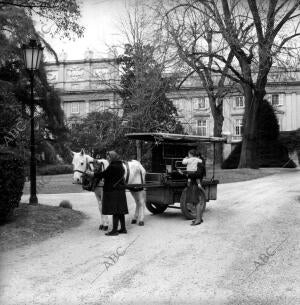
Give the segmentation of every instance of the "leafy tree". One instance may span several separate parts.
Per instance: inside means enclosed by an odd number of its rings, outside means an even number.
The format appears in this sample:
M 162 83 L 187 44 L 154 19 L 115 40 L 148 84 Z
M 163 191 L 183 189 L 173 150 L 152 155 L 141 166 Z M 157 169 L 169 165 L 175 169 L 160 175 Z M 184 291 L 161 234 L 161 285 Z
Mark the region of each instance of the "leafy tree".
M 20 47 L 22 43 L 28 43 L 28 38 L 34 38 L 41 42 L 45 45 L 46 49 L 56 56 L 55 52 L 51 47 L 36 31 L 33 24 L 32 15 L 36 13 L 45 18 L 50 19 L 57 24 L 57 30 L 64 32 L 64 35 L 68 36 L 70 31 L 74 32 L 80 36 L 83 29 L 77 23 L 74 18 L 80 15 L 75 1 L 49 1 L 46 3 L 43 1 L 0 1 L 0 83 L 2 91 L 1 101 L 2 113 L 11 112 L 13 103 L 19 106 L 12 110 L 20 109 L 14 112 L 15 117 L 13 122 L 9 116 L 3 117 L 3 125 L 1 128 L 2 143 L 7 144 L 7 140 L 3 137 L 13 130 L 17 130 L 15 124 L 22 125 L 22 132 L 17 136 L 13 136 L 13 141 L 9 141 L 9 145 L 16 145 L 25 149 L 29 149 L 29 113 L 27 109 L 31 102 L 28 80 L 28 76 L 24 68 L 23 55 Z M 36 132 L 36 136 L 37 146 L 42 145 L 53 151 L 53 147 L 56 146 L 65 139 L 67 130 L 64 125 L 64 114 L 60 105 L 60 98 L 54 90 L 48 83 L 42 59 L 41 66 L 35 77 L 35 95 L 39 99 L 35 99 L 36 109 L 35 116 L 39 126 L 39 131 Z M 67 10 L 69 4 L 69 10 L 70 18 L 65 20 L 63 16 L 68 16 Z
M 117 91 L 122 99 L 123 118 L 127 123 L 127 127 L 135 132 L 153 132 L 157 131 L 166 132 L 182 132 L 182 128 L 180 124 L 177 120 L 177 111 L 172 102 L 166 97 L 166 93 L 170 87 L 172 79 L 162 77 L 162 67 L 154 60 L 154 48 L 149 45 L 144 45 L 141 41 L 133 45 L 127 44 L 124 55 L 120 56 L 118 61 L 123 70 L 120 83 L 120 89 Z
M 16 22 L 24 17 L 23 12 L 28 17 L 35 16 L 39 17 L 41 22 L 52 22 L 54 31 L 52 33 L 53 37 L 59 35 L 63 37 L 71 38 L 71 35 L 75 33 L 79 37 L 83 35 L 84 28 L 77 23 L 80 16 L 80 9 L 76 0 L 46 0 L 48 1 L 40 0 L 0 0 L 0 9 L 3 18 L 3 11 L 7 14 L 15 12 L 22 12 L 21 14 L 12 14 L 11 22 L 15 28 Z M 20 35 L 21 41 L 25 38 L 21 36 L 22 31 L 18 31 L 16 34 Z M 19 23 L 20 29 L 24 23 L 24 22 Z
M 0 81 L 0 88 L 1 86 L 0 95 L 0 145 L 6 145 L 11 137 L 10 133 L 16 125 L 21 114 L 21 109 L 20 105 L 12 92 L 12 89 L 10 84 L 6 82 Z
M 121 118 L 117 115 L 108 111 L 103 112 L 91 112 L 79 123 L 70 129 L 70 148 L 74 151 L 78 151 L 83 148 L 95 157 L 98 156 L 105 157 L 105 152 L 109 150 L 117 150 L 125 159 L 129 159 L 135 156 L 135 151 L 133 146 L 128 144 L 129 142 L 124 135 L 127 131 L 125 127 L 122 124 Z

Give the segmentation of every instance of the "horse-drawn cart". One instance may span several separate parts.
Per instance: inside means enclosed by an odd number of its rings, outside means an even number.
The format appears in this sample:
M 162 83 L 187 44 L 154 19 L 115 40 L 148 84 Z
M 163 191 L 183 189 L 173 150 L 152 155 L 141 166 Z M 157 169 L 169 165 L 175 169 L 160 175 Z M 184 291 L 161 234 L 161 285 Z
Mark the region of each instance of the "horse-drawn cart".
M 140 157 L 140 141 L 148 142 L 152 143 L 151 147 L 152 153 L 151 171 L 146 174 L 144 186 L 146 190 L 146 206 L 151 213 L 156 214 L 162 213 L 168 208 L 172 208 L 181 209 L 184 216 L 188 219 L 194 219 L 196 214 L 195 206 L 185 200 L 186 185 L 187 183 L 186 178 L 179 173 L 177 169 L 184 169 L 181 163 L 182 160 L 190 149 L 196 148 L 203 143 L 213 143 L 213 173 L 210 179 L 205 178 L 202 183 L 202 189 L 200 198 L 203 202 L 204 211 L 207 201 L 217 199 L 217 190 L 218 180 L 214 180 L 215 166 L 215 144 L 227 141 L 223 138 L 197 136 L 162 133 L 131 133 L 126 135 L 130 139 L 137 141 L 137 150 L 138 160 Z M 180 208 L 175 204 L 180 202 Z

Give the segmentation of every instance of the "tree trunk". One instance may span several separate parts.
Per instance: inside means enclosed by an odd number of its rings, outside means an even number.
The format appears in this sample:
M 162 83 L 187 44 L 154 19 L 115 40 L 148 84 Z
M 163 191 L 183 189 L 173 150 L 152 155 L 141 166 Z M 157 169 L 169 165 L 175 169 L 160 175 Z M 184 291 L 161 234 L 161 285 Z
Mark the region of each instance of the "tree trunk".
M 267 77 L 269 72 L 272 65 L 272 60 L 265 53 L 260 50 L 260 60 L 259 69 L 254 89 L 250 84 L 253 84 L 250 67 L 247 61 L 240 60 L 240 63 L 243 73 L 245 79 L 248 80 L 249 84 L 246 83 L 242 84 L 244 90 L 245 100 L 245 110 L 243 120 L 243 134 L 242 146 L 239 164 L 239 168 L 259 168 L 258 151 L 258 135 L 257 120 L 258 108 L 260 101 L 262 101 L 266 93 L 265 89 L 267 82 Z
M 210 102 L 212 113 L 212 114 L 214 121 L 213 136 L 216 137 L 222 137 L 222 129 L 224 120 L 223 111 L 223 107 L 222 100 L 218 106 L 216 104 L 216 98 L 212 97 L 210 97 L 211 101 Z M 223 161 L 223 144 L 221 143 L 216 143 L 215 146 L 215 158 L 216 164 L 221 164 Z
M 255 91 L 253 93 L 250 87 L 248 88 L 244 88 L 245 98 L 246 99 L 245 104 L 245 110 L 243 120 L 243 135 L 242 146 L 239 164 L 239 168 L 253 168 L 257 169 L 259 167 L 258 160 L 257 122 L 257 117 L 259 102 L 263 99 L 264 93 Z

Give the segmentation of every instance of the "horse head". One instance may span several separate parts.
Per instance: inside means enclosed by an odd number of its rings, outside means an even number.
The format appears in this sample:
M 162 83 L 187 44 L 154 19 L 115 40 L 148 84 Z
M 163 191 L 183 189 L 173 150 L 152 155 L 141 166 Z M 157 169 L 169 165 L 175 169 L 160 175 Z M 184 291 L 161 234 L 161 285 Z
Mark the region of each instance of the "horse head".
M 76 184 L 82 184 L 82 176 L 85 171 L 89 168 L 93 170 L 93 164 L 92 166 L 93 159 L 92 157 L 86 154 L 85 153 L 84 149 L 83 149 L 79 152 L 72 152 L 73 154 L 73 158 L 72 162 L 73 168 L 73 183 Z

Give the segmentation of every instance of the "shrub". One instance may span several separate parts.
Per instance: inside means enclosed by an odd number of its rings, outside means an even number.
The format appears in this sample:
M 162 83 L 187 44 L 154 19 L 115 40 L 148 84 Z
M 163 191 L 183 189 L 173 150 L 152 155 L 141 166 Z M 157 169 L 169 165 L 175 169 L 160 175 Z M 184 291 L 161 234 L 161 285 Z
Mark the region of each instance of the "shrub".
M 38 175 L 53 175 L 66 174 L 73 173 L 73 166 L 68 164 L 58 164 L 54 165 L 48 165 L 38 168 L 37 171 Z
M 224 169 L 234 169 L 238 167 L 240 158 L 242 144 L 241 142 L 237 144 L 232 151 L 225 161 L 222 163 L 221 168 Z
M 0 135 L 1 133 L 0 141 L 0 145 L 16 145 L 16 141 L 19 140 L 18 134 L 20 133 L 20 129 L 24 129 L 24 124 L 18 125 L 21 113 L 21 109 L 20 105 L 13 94 L 11 85 L 6 82 L 0 80 L 0 89 L 1 87 L 0 94 Z
M 59 207 L 65 208 L 72 209 L 72 203 L 71 205 L 70 201 L 66 200 L 64 200 L 60 202 Z
M 18 207 L 21 198 L 24 185 L 25 181 L 24 166 L 24 161 L 22 157 L 16 152 L 10 151 L 8 149 L 1 147 L 0 152 L 0 169 L 1 173 L 0 178 L 0 223 L 7 221 L 10 216 L 15 208 Z
M 73 166 L 69 164 L 58 164 L 54 165 L 47 165 L 39 167 L 37 167 L 37 175 L 43 176 L 46 175 L 53 175 L 68 174 L 73 173 Z M 29 163 L 25 168 L 25 175 L 29 177 L 30 173 Z
M 42 152 L 44 152 L 45 159 L 44 163 L 54 165 L 58 163 L 57 161 L 56 154 L 57 154 L 55 149 L 53 145 L 47 141 L 42 141 L 39 146 L 39 150 Z
M 258 163 L 259 167 L 276 167 L 291 168 L 295 168 L 296 164 L 289 158 L 287 150 L 280 142 L 276 141 L 266 141 L 261 143 L 258 149 L 258 153 L 259 157 Z M 236 146 L 228 157 L 223 163 L 221 167 L 223 169 L 233 169 L 238 168 L 241 151 L 242 144 L 240 141 Z
M 262 167 L 274 167 L 293 168 L 297 167 L 295 163 L 289 158 L 289 156 L 287 148 L 283 145 L 277 140 L 278 141 L 266 141 L 261 143 L 259 147 L 259 166 Z
M 68 146 L 64 144 L 60 144 L 55 147 L 57 151 L 64 161 L 64 162 L 68 164 L 72 163 L 73 156 L 72 152 Z
M 262 100 L 259 106 L 257 120 L 257 138 L 258 160 L 258 167 L 278 167 L 293 168 L 297 166 L 293 161 L 289 159 L 288 151 L 286 147 L 279 141 L 279 127 L 277 118 L 274 112 L 273 108 L 267 100 Z M 229 156 L 223 163 L 221 167 L 224 169 L 233 169 L 238 167 L 241 151 L 242 146 L 242 142 L 238 143 Z
M 262 100 L 259 105 L 259 107 L 257 115 L 257 137 L 259 142 L 267 140 L 271 141 L 275 141 L 278 139 L 279 135 L 279 127 L 278 120 L 275 113 L 273 108 L 270 103 L 266 100 Z
M 299 129 L 290 131 L 284 131 L 280 132 L 280 136 L 279 139 L 282 144 L 287 148 L 289 152 L 294 152 L 294 151 L 298 152 L 299 155 L 300 151 L 300 127 Z

